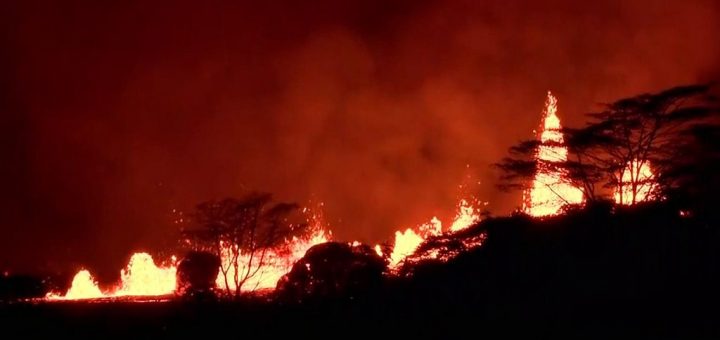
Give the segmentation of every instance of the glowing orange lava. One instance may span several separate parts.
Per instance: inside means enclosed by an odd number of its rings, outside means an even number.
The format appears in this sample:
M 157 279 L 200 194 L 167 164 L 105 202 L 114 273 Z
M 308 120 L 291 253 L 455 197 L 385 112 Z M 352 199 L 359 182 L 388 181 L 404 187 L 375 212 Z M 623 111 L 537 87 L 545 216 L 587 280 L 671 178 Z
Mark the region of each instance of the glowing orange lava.
M 174 256 L 171 259 L 172 266 L 160 267 L 156 266 L 151 256 L 146 253 L 136 253 L 131 258 L 126 268 L 121 271 L 121 287 L 112 295 L 117 296 L 153 296 L 170 294 L 174 292 L 176 287 L 176 272 L 177 268 L 175 264 L 176 260 Z
M 402 232 L 396 230 L 393 250 L 390 256 L 390 267 L 395 268 L 407 257 L 413 254 L 416 250 L 428 237 L 440 235 L 443 232 L 442 223 L 437 217 L 433 217 L 430 222 L 420 225 L 417 232 L 410 228 Z M 480 220 L 479 210 L 472 206 L 468 201 L 463 199 L 458 205 L 458 211 L 448 231 L 453 232 L 462 230 L 476 223 Z M 376 252 L 381 253 L 380 246 L 375 247 Z
M 462 199 L 458 206 L 458 211 L 456 216 L 449 230 L 452 232 L 456 232 L 465 229 L 470 226 L 476 223 L 480 220 L 479 210 L 468 202 L 466 199 Z
M 89 271 L 83 269 L 76 274 L 68 291 L 63 295 L 52 293 L 47 296 L 47 300 L 70 300 L 121 297 L 170 295 L 174 293 L 176 288 L 176 257 L 172 257 L 171 265 L 157 266 L 148 253 L 134 253 L 126 268 L 121 271 L 121 282 L 107 291 L 101 290 Z M 247 280 L 237 280 L 242 284 L 240 288 L 242 292 L 275 288 L 279 279 L 291 270 L 294 263 L 304 256 L 309 247 L 330 241 L 331 234 L 321 215 L 312 214 L 309 218 L 312 233 L 304 237 L 294 237 L 280 246 L 266 251 L 261 261 L 257 257 L 251 260 L 251 255 L 241 253 L 237 260 L 238 278 L 244 278 L 248 271 Z M 442 233 L 442 223 L 436 216 L 429 222 L 420 226 L 417 231 L 411 229 L 396 232 L 395 246 L 390 256 L 391 266 L 395 266 L 408 256 L 412 254 L 425 239 Z M 455 232 L 466 228 L 480 220 L 479 211 L 465 200 L 461 200 L 458 206 L 457 214 L 448 231 Z M 225 289 L 227 276 L 228 288 L 233 291 L 237 289 L 235 278 L 235 266 L 232 262 L 232 255 L 229 247 L 221 247 L 221 265 L 227 270 L 227 274 L 219 273 L 216 282 L 218 288 Z M 379 256 L 384 255 L 379 244 L 375 249 Z M 356 247 L 360 243 L 355 241 L 350 244 Z M 302 211 L 309 214 L 308 208 Z
M 654 181 L 654 175 L 648 163 L 646 162 L 640 162 L 636 159 L 629 163 L 623 171 L 620 184 L 616 189 L 614 195 L 616 203 L 626 205 L 630 205 L 641 202 L 650 200 L 655 197 L 657 187 Z
M 419 232 L 417 233 L 410 228 L 406 229 L 404 232 L 396 231 L 395 236 L 395 240 L 393 250 L 390 256 L 390 266 L 392 267 L 396 266 L 409 255 L 413 254 L 420 244 L 428 237 L 438 235 L 441 233 L 442 229 L 441 221 L 434 216 L 431 221 L 419 227 Z
M 88 270 L 80 270 L 74 277 L 70 287 L 64 296 L 53 292 L 46 297 L 51 300 L 69 300 L 132 296 L 155 296 L 172 294 L 176 287 L 176 268 L 174 255 L 170 265 L 158 267 L 150 254 L 140 252 L 132 255 L 126 268 L 121 271 L 121 282 L 107 292 L 102 291 Z
M 538 217 L 558 214 L 564 205 L 583 203 L 583 191 L 567 182 L 566 175 L 560 171 L 547 171 L 541 170 L 536 173 L 532 186 L 524 195 L 524 211 L 529 215 Z M 561 145 L 564 141 L 560 121 L 557 115 L 557 99 L 548 91 L 544 112 L 544 123 L 540 138 L 541 144 L 536 155 L 537 161 L 554 162 L 562 162 L 567 160 L 567 148 Z
M 253 291 L 263 289 L 274 289 L 279 279 L 290 271 L 294 263 L 304 256 L 307 250 L 315 245 L 330 241 L 330 235 L 324 229 L 316 228 L 312 234 L 307 237 L 301 238 L 294 237 L 283 245 L 277 248 L 268 250 L 264 255 L 261 266 L 258 254 L 254 254 L 255 258 L 252 262 L 250 255 L 241 253 L 237 260 L 238 274 L 239 279 L 247 276 L 247 280 L 239 280 L 241 291 Z M 232 254 L 228 248 L 221 248 L 221 264 L 227 271 L 228 284 L 226 288 L 225 277 L 221 270 L 216 279 L 217 286 L 224 289 L 229 288 L 232 292 L 238 288 L 235 282 L 235 267 L 232 262 Z
M 49 295 L 50 298 L 63 299 L 78 299 L 99 298 L 104 296 L 99 288 L 97 283 L 94 279 L 89 271 L 82 269 L 74 277 L 70 288 L 64 296 Z

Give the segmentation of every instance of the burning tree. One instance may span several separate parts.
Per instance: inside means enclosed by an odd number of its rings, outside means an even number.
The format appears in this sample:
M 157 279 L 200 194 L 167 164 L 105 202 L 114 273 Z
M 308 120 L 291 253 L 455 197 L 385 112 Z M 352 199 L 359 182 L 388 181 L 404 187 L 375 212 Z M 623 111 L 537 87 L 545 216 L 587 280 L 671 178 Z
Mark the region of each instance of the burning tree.
M 585 127 L 576 129 L 563 129 L 568 155 L 566 160 L 547 160 L 535 156 L 547 142 L 533 140 L 520 142 L 510 149 L 511 157 L 504 158 L 497 166 L 503 171 L 501 188 L 526 187 L 530 179 L 538 172 L 556 171 L 567 175 L 567 180 L 582 189 L 586 201 L 596 201 L 614 194 L 618 204 L 634 204 L 640 201 L 661 197 L 663 192 L 677 185 L 676 176 L 670 176 L 670 169 L 677 168 L 677 163 L 683 152 L 680 146 L 686 145 L 689 131 L 711 123 L 711 118 L 718 112 L 716 107 L 711 105 L 713 98 L 709 93 L 710 85 L 677 86 L 654 94 L 643 94 L 603 105 L 603 111 L 587 114 L 590 119 Z
M 289 238 L 305 230 L 308 224 L 294 214 L 298 209 L 297 204 L 285 203 L 271 204 L 272 195 L 263 193 L 252 193 L 241 199 L 228 198 L 223 200 L 205 202 L 198 205 L 193 218 L 198 228 L 184 231 L 186 238 L 195 250 L 209 251 L 221 258 L 220 270 L 223 285 L 228 294 L 240 295 L 242 287 L 256 275 L 261 275 L 264 269 Z

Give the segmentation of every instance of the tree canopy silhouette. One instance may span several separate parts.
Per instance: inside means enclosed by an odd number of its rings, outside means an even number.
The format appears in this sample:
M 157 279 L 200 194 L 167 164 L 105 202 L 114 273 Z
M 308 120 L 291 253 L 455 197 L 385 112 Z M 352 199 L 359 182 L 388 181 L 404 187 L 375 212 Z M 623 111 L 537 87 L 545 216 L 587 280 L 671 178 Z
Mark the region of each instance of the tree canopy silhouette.
M 216 286 L 216 280 L 221 264 L 220 258 L 216 255 L 208 252 L 194 251 L 189 251 L 179 263 L 177 269 L 177 285 L 176 292 L 183 296 L 212 296 L 214 287 Z
M 220 265 L 220 271 L 224 278 L 224 288 L 229 295 L 234 291 L 236 296 L 240 295 L 241 289 L 248 280 L 259 273 L 267 263 L 269 251 L 285 243 L 287 239 L 306 230 L 308 225 L 303 217 L 297 215 L 298 205 L 291 203 L 272 203 L 272 195 L 265 193 L 251 193 L 240 199 L 231 198 L 215 201 L 203 202 L 197 206 L 193 218 L 196 228 L 184 231 L 183 234 L 195 250 L 207 251 L 223 259 Z
M 510 155 L 495 165 L 502 171 L 500 187 L 507 189 L 527 188 L 533 176 L 539 171 L 562 172 L 571 183 L 582 189 L 587 202 L 607 198 L 614 190 L 626 190 L 629 194 L 620 196 L 620 203 L 633 204 L 638 200 L 640 191 L 650 185 L 640 172 L 647 166 L 651 167 L 654 174 L 651 185 L 656 186 L 658 195 L 681 185 L 681 173 L 692 170 L 686 166 L 691 160 L 686 156 L 692 140 L 698 131 L 716 126 L 718 109 L 716 98 L 710 94 L 711 85 L 702 84 L 675 87 L 655 93 L 643 94 L 623 99 L 604 105 L 601 111 L 587 114 L 589 120 L 583 128 L 563 128 L 568 155 L 567 161 L 539 160 L 535 156 L 539 147 L 551 142 L 542 143 L 536 140 L 522 141 L 510 148 Z
M 294 264 L 293 269 L 278 282 L 278 294 L 283 300 L 302 301 L 309 299 L 321 299 L 345 297 L 352 297 L 359 294 L 364 294 L 381 285 L 387 262 L 366 245 L 351 246 L 345 243 L 328 242 L 311 247 L 304 256 Z

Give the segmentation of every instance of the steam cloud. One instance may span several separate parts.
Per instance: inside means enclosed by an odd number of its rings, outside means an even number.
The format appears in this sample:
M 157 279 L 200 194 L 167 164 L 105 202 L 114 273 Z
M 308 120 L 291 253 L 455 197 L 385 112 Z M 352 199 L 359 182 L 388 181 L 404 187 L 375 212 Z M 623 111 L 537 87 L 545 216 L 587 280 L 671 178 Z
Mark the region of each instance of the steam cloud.
M 116 272 L 132 251 L 157 248 L 175 235 L 169 211 L 191 209 L 198 201 L 235 195 L 254 189 L 276 193 L 277 199 L 304 202 L 310 198 L 323 201 L 336 239 L 377 241 L 389 238 L 394 230 L 427 221 L 432 215 L 451 216 L 463 182 L 496 213 L 506 213 L 520 204 L 518 195 L 498 194 L 490 164 L 498 160 L 513 142 L 530 136 L 539 123 L 545 92 L 550 89 L 559 97 L 559 115 L 565 125 L 578 124 L 595 103 L 685 83 L 710 80 L 719 74 L 720 8 L 716 1 L 550 1 L 546 2 L 498 1 L 353 1 L 240 3 L 232 0 L 208 8 L 196 2 L 149 3 L 142 1 L 112 5 L 90 1 L 36 5 L 25 2 L 0 5 L 3 50 L 0 71 L 2 130 L 0 179 L 8 190 L 1 200 L 0 266 L 19 268 L 64 268 L 84 262 L 106 276 Z

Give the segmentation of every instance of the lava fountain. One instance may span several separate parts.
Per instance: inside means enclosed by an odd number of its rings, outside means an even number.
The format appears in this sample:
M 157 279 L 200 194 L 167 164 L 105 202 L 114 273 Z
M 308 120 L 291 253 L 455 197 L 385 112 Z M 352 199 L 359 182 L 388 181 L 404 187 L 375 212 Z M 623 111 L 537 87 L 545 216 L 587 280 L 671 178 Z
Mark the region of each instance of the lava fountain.
M 175 291 L 176 283 L 176 270 L 175 257 L 171 257 L 171 263 L 165 266 L 157 266 L 149 253 L 138 252 L 132 255 L 126 268 L 121 271 L 121 282 L 110 290 L 103 292 L 89 271 L 84 269 L 79 271 L 74 277 L 70 287 L 64 296 L 56 293 L 49 293 L 47 297 L 50 300 L 70 300 L 135 296 L 158 296 L 171 294 Z
M 555 215 L 559 213 L 564 205 L 583 203 L 583 194 L 582 190 L 570 184 L 567 178 L 567 174 L 560 170 L 541 169 L 537 171 L 531 188 L 524 193 L 524 210 L 527 214 L 537 217 Z M 567 147 L 563 145 L 564 141 L 560 121 L 557 115 L 557 98 L 548 91 L 544 112 L 544 120 L 540 137 L 541 143 L 535 156 L 539 164 L 567 161 Z
M 278 280 L 292 269 L 293 264 L 303 257 L 308 249 L 315 245 L 327 242 L 331 239 L 331 234 L 321 215 L 310 214 L 309 219 L 312 226 L 309 234 L 303 237 L 293 237 L 280 246 L 266 250 L 261 261 L 250 254 L 240 254 L 235 261 L 229 248 L 221 245 L 221 265 L 228 270 L 225 274 L 219 272 L 216 282 L 217 288 L 235 291 L 239 288 L 242 292 L 264 289 L 275 289 Z M 169 295 L 175 292 L 177 284 L 176 280 L 177 264 L 174 255 L 169 264 L 158 266 L 148 253 L 135 253 L 131 257 L 127 267 L 121 271 L 121 282 L 104 292 L 88 270 L 80 270 L 73 279 L 71 286 L 64 295 L 53 293 L 48 294 L 47 300 L 76 300 L 121 297 L 154 296 Z M 443 230 L 442 223 L 436 216 L 429 222 L 420 226 L 417 231 L 410 228 L 402 232 L 398 230 L 395 235 L 395 245 L 390 256 L 391 267 L 395 267 L 404 259 L 411 254 L 429 237 L 441 234 Z M 465 200 L 461 200 L 458 206 L 456 215 L 448 231 L 456 232 L 466 228 L 480 220 L 479 210 Z M 236 266 L 241 281 L 234 281 Z M 375 250 L 382 255 L 380 247 L 376 245 Z M 303 211 L 309 213 L 308 208 Z M 226 274 L 228 279 L 226 286 Z
M 175 256 L 171 257 L 170 264 L 163 266 L 156 265 L 151 255 L 144 253 L 136 253 L 131 256 L 127 267 L 121 271 L 121 282 L 106 291 L 101 290 L 89 271 L 84 269 L 79 271 L 73 279 L 71 286 L 65 294 L 51 293 L 47 295 L 47 300 L 73 300 L 120 297 L 157 296 L 174 294 L 178 283 L 176 278 L 177 266 Z M 321 214 L 311 213 L 307 208 L 303 211 L 308 214 L 312 232 L 304 237 L 293 237 L 280 246 L 267 250 L 263 255 L 263 259 L 253 258 L 253 254 L 241 254 L 236 258 L 239 278 L 248 275 L 241 287 L 241 291 L 252 291 L 260 289 L 273 289 L 280 278 L 292 269 L 293 264 L 302 257 L 309 248 L 315 245 L 329 241 L 331 236 L 327 229 Z M 221 264 L 228 269 L 226 277 L 234 278 L 235 273 L 232 253 L 228 247 L 221 247 Z M 225 282 L 225 277 L 221 270 L 216 280 L 217 287 L 233 291 L 237 290 L 237 285 L 230 279 L 227 288 Z
M 96 282 L 89 271 L 82 269 L 74 277 L 72 281 L 71 286 L 64 296 L 49 295 L 48 297 L 54 299 L 68 299 L 72 300 L 77 299 L 100 298 L 104 296 Z
M 413 254 L 420 245 L 429 237 L 440 235 L 443 231 L 442 223 L 437 217 L 433 217 L 430 221 L 419 226 L 417 232 L 410 228 L 403 231 L 396 231 L 394 245 L 392 252 L 389 257 L 390 259 L 390 267 L 395 268 L 407 257 Z M 464 229 L 480 221 L 479 209 L 470 204 L 467 200 L 463 199 L 458 204 L 457 213 L 449 229 L 450 232 L 456 232 Z M 376 252 L 381 253 L 379 245 L 375 247 Z

